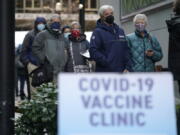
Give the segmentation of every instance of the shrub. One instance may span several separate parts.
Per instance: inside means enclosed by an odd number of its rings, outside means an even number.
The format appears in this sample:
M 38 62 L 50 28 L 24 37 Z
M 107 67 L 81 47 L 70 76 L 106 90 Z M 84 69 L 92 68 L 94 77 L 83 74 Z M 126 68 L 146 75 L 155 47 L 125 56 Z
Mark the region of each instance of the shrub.
M 180 127 L 179 129 L 180 125 L 180 105 L 176 105 L 176 109 L 177 123 L 177 128 L 178 132 L 177 130 L 178 134 L 179 135 L 180 135 Z
M 22 102 L 19 107 L 19 111 L 21 114 L 21 116 L 15 120 L 15 133 L 18 135 L 45 135 L 43 134 L 50 135 L 55 135 L 57 130 L 57 91 L 55 85 L 51 83 L 47 84 L 44 84 L 39 87 L 35 93 L 34 92 L 32 98 L 29 102 L 28 100 Z

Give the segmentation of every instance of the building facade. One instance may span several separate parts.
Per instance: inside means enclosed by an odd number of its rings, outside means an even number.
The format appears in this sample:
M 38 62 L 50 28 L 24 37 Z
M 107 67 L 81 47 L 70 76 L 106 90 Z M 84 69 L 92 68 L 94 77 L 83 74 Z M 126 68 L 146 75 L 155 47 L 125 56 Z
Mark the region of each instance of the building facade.
M 43 16 L 48 19 L 49 19 L 52 14 L 55 13 L 61 14 L 62 19 L 65 24 L 67 24 L 72 21 L 78 21 L 79 9 L 79 0 L 16 0 L 16 30 L 21 30 L 30 29 L 31 26 L 32 28 L 32 21 L 38 16 Z M 94 23 L 98 16 L 97 13 L 99 6 L 99 0 L 85 0 L 85 13 L 86 11 L 85 17 L 87 24 L 87 29 L 92 29 L 88 27 L 88 25 L 91 26 L 92 24 L 95 25 Z
M 78 10 L 78 8 L 79 0 L 16 0 L 16 13 L 52 13 L 56 12 L 56 4 L 60 3 L 62 9 L 60 9 L 61 11 L 66 13 L 68 12 L 72 13 L 76 13 Z M 85 0 L 85 7 L 87 12 L 96 12 L 99 4 L 99 1 L 97 0 Z

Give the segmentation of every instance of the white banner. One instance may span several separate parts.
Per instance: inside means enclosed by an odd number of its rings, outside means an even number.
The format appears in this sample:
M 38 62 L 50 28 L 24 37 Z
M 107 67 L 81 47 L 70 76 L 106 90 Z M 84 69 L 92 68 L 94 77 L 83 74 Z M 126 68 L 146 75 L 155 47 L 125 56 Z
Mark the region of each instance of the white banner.
M 171 73 L 152 73 L 130 74 L 99 74 L 59 74 L 59 94 L 58 98 L 59 102 L 58 115 L 58 135 L 176 135 L 176 128 L 175 107 L 173 89 L 173 79 Z

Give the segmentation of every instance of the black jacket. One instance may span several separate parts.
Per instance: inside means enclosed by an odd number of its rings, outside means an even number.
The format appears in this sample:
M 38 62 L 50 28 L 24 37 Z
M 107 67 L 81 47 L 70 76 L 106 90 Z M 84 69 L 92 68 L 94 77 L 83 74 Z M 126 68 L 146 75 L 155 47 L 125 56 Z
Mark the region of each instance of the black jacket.
M 83 34 L 82 33 L 78 39 L 74 37 L 71 35 L 69 35 L 69 45 L 71 57 L 68 62 L 68 66 L 66 68 L 68 69 L 65 69 L 69 72 L 74 72 L 74 71 L 73 67 L 79 65 L 87 65 L 86 58 L 80 54 L 83 53 L 87 50 L 89 49 L 89 43 L 86 39 L 86 35 Z
M 38 31 L 34 29 L 30 31 L 26 34 L 26 35 L 23 42 L 22 46 L 21 61 L 25 64 L 23 65 L 27 65 L 29 61 L 30 62 L 34 64 L 34 65 L 38 65 L 38 62 L 36 57 L 34 55 L 33 57 L 32 50 L 32 46 L 34 39 L 38 32 Z
M 172 20 L 167 20 L 166 22 L 168 27 L 169 35 L 169 50 L 168 65 L 171 72 L 173 73 L 175 81 L 176 80 L 180 80 L 180 16 L 176 16 L 172 18 L 170 19 Z

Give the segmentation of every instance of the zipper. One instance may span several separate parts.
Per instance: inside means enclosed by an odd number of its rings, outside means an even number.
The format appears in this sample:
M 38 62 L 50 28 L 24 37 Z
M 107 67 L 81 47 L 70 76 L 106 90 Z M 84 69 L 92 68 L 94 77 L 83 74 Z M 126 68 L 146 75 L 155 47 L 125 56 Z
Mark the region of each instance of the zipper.
M 144 71 L 146 71 L 146 67 L 145 60 L 146 60 L 145 55 L 145 50 L 146 52 L 145 47 L 145 43 L 144 39 L 142 39 L 143 41 L 144 53 Z

